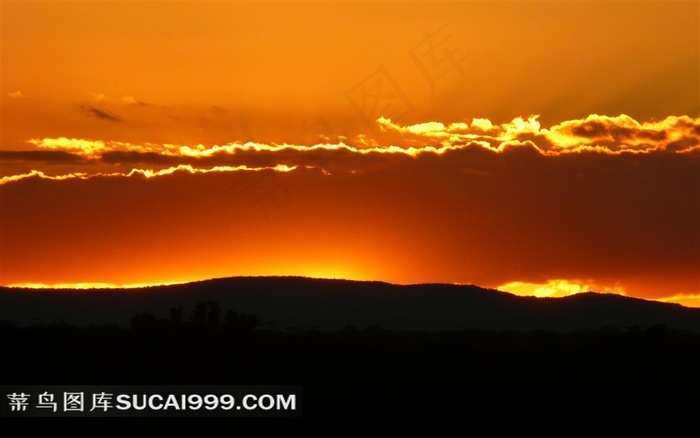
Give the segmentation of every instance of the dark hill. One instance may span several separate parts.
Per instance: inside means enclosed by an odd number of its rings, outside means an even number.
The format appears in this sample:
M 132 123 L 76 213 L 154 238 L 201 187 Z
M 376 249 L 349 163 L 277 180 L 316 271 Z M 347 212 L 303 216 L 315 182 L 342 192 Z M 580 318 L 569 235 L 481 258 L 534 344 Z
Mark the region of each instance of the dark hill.
M 125 326 L 134 314 L 147 311 L 159 317 L 167 317 L 169 309 L 179 304 L 189 308 L 197 302 L 212 300 L 218 302 L 222 308 L 256 314 L 264 321 L 273 322 L 278 328 L 298 327 L 303 328 L 338 329 L 350 325 L 360 328 L 377 326 L 388 329 L 409 330 L 452 330 L 475 329 L 502 330 L 548 330 L 571 331 L 613 326 L 619 327 L 665 325 L 670 328 L 700 330 L 700 309 L 686 308 L 682 306 L 607 294 L 585 293 L 565 298 L 551 299 L 520 297 L 508 293 L 471 286 L 441 284 L 395 285 L 386 283 L 315 279 L 299 277 L 236 277 L 195 282 L 187 284 L 130 289 L 96 289 L 88 290 L 0 288 L 0 320 L 11 320 L 23 325 L 41 322 L 63 321 L 76 325 L 115 323 Z

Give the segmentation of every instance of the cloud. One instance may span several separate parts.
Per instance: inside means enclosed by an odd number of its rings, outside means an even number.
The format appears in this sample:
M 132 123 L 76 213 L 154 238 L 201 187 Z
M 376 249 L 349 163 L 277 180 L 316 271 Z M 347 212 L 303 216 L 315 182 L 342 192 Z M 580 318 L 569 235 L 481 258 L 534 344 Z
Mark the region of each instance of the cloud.
M 671 116 L 659 121 L 639 122 L 626 115 L 614 117 L 590 115 L 586 118 L 568 121 L 544 129 L 538 121 L 538 116 L 520 117 L 514 119 L 510 122 L 497 125 L 486 119 L 473 119 L 471 123 L 457 122 L 447 125 L 437 122 L 429 122 L 404 126 L 397 124 L 386 118 L 379 118 L 377 122 L 383 132 L 391 134 L 401 134 L 390 138 L 395 139 L 403 137 L 404 143 L 417 144 L 425 143 L 455 146 L 471 142 L 480 142 L 494 151 L 501 151 L 507 146 L 530 141 L 542 154 L 551 155 L 588 151 L 611 154 L 626 152 L 631 153 L 643 153 L 668 149 L 672 152 L 683 153 L 698 149 L 700 141 L 700 118 L 693 119 L 687 116 Z
M 41 150 L 21 151 L 16 151 L 0 150 L 0 160 L 19 162 L 33 162 L 56 163 L 77 163 L 84 162 L 85 158 L 79 155 L 65 151 L 53 150 L 45 151 Z
M 110 103 L 114 104 L 117 103 L 128 106 L 146 106 L 151 104 L 143 102 L 137 99 L 131 95 L 125 95 L 120 98 L 113 98 L 109 96 L 102 93 L 95 93 L 92 92 L 88 93 L 91 97 L 93 101 L 97 102 Z
M 196 164 L 195 160 L 189 160 L 165 154 L 161 154 L 154 152 L 126 151 L 107 151 L 100 154 L 99 158 L 102 162 L 112 164 L 145 164 L 168 165 L 170 166 L 180 164 Z
M 626 296 L 628 295 L 624 288 L 619 285 L 611 286 L 603 286 L 591 280 L 574 280 L 554 279 L 542 283 L 520 282 L 512 282 L 496 287 L 496 289 L 512 293 L 521 296 L 532 296 L 540 298 L 559 298 L 588 292 L 605 293 L 609 293 Z M 655 298 L 657 301 L 680 304 L 687 307 L 696 307 L 700 308 L 700 294 L 679 294 L 668 297 Z
M 544 129 L 535 116 L 514 119 L 509 123 L 496 124 L 486 119 L 474 119 L 470 122 L 456 122 L 448 124 L 429 122 L 403 126 L 384 118 L 377 119 L 384 137 L 375 138 L 360 136 L 346 143 L 342 141 L 309 145 L 241 142 L 210 146 L 161 143 L 135 143 L 59 137 L 55 138 L 32 139 L 28 142 L 40 149 L 69 152 L 95 162 L 113 165 L 170 167 L 182 164 L 202 168 L 221 166 L 273 167 L 277 165 L 318 167 L 330 172 L 359 172 L 406 163 L 419 158 L 450 156 L 454 160 L 463 160 L 459 157 L 483 156 L 478 151 L 497 154 L 518 153 L 522 156 L 533 154 L 551 158 L 575 154 L 621 155 L 652 154 L 693 154 L 700 151 L 700 120 L 685 116 L 671 117 L 658 121 L 640 123 L 626 116 L 610 117 L 592 115 L 584 119 L 568 121 Z M 465 162 L 464 167 L 474 174 L 493 175 L 493 169 L 481 169 Z
M 58 138 L 34 139 L 27 141 L 31 144 L 33 144 L 41 149 L 47 149 L 57 151 L 69 151 L 90 158 L 96 158 L 106 149 L 105 142 L 99 141 L 71 138 L 60 137 Z
M 107 111 L 102 110 L 92 106 L 81 105 L 81 110 L 94 117 L 104 120 L 114 122 L 123 122 L 122 118 L 114 114 Z
M 9 98 L 18 99 L 23 97 L 23 94 L 21 90 L 16 90 L 16 91 L 8 93 Z
M 129 95 L 124 95 L 120 100 L 120 102 L 126 105 L 131 106 L 151 106 L 152 104 L 135 99 L 133 96 Z
M 589 280 L 585 281 L 577 280 L 553 279 L 555 280 L 549 280 L 545 283 L 511 282 L 497 287 L 497 289 L 515 294 L 521 296 L 532 296 L 542 298 L 564 297 L 587 292 L 593 292 L 612 293 L 620 295 L 627 295 L 621 286 L 600 286 Z
M 195 168 L 189 165 L 180 165 L 159 170 L 147 169 L 133 169 L 129 172 L 95 173 L 77 172 L 61 175 L 48 175 L 41 171 L 33 170 L 28 173 L 17 175 L 8 176 L 0 178 L 0 186 L 10 183 L 32 178 L 54 181 L 73 180 L 77 179 L 82 180 L 88 180 L 94 178 L 124 178 L 137 177 L 152 178 L 175 174 L 176 173 L 203 174 L 215 172 L 257 172 L 264 171 L 287 172 L 293 171 L 296 167 L 279 166 L 254 168 L 243 166 L 232 167 L 230 166 L 218 166 L 207 169 Z
M 74 173 L 65 175 L 57 176 L 48 176 L 43 171 L 33 170 L 28 173 L 15 175 L 7 176 L 0 178 L 0 186 L 10 183 L 19 181 L 30 178 L 37 177 L 41 179 L 59 180 L 74 179 L 86 179 L 90 178 L 90 175 L 86 173 Z
M 670 303 L 674 303 L 682 305 L 688 307 L 693 307 L 700 308 L 700 294 L 691 294 L 683 295 L 685 294 L 673 295 L 675 296 L 659 298 L 658 301 Z
M 690 145 L 689 150 L 697 143 L 699 137 L 700 119 L 693 119 L 687 116 L 676 117 L 671 116 L 659 121 L 639 122 L 626 115 L 614 117 L 595 115 L 589 115 L 586 119 L 567 121 L 554 126 L 547 131 L 546 135 L 556 149 L 562 150 L 584 146 L 601 146 L 612 152 L 627 151 L 645 151 L 666 149 L 672 143 L 685 142 Z M 674 152 L 681 152 L 685 150 L 676 148 Z
M 136 144 L 125 142 L 93 140 L 60 137 L 56 138 L 32 139 L 28 142 L 41 149 L 66 150 L 94 159 L 101 159 L 112 164 L 127 162 L 173 163 L 178 162 L 211 164 L 250 160 L 254 162 L 279 160 L 276 164 L 287 164 L 291 162 L 302 164 L 322 161 L 332 165 L 336 160 L 340 164 L 353 158 L 374 157 L 382 155 L 391 156 L 415 157 L 421 154 L 442 154 L 454 147 L 403 147 L 393 146 L 366 148 L 360 148 L 342 143 L 330 144 L 318 144 L 313 146 L 281 144 L 269 144 L 250 142 L 207 147 L 201 144 L 192 146 L 171 144 L 154 144 L 150 143 Z
M 111 99 L 109 97 L 102 93 L 97 93 L 89 92 L 91 93 L 87 93 L 92 97 L 92 99 L 97 102 L 103 102 L 108 101 Z

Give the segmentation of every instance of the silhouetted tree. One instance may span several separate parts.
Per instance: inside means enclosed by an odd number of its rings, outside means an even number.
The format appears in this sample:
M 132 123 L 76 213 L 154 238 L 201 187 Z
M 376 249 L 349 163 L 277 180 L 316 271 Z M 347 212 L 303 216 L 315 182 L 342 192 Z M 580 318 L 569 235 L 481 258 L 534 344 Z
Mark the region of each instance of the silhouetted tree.
M 206 322 L 207 314 L 207 304 L 204 302 L 198 302 L 195 307 L 191 315 L 191 321 L 193 325 L 200 327 L 204 326 Z
M 131 318 L 130 322 L 130 326 L 133 330 L 141 332 L 148 331 L 152 331 L 156 328 L 157 322 L 156 318 L 152 313 L 148 312 L 143 312 L 138 314 Z
M 7 320 L 0 320 L 0 329 L 15 329 L 18 327 L 17 326 L 16 322 Z
M 218 327 L 220 323 L 221 319 L 221 314 L 222 310 L 218 303 L 210 300 L 207 303 L 208 308 L 207 323 L 210 327 Z
M 647 336 L 662 337 L 666 336 L 669 332 L 669 331 L 668 327 L 664 324 L 656 324 L 649 326 L 645 331 L 645 335 Z
M 231 310 L 227 310 L 224 315 L 224 323 L 228 328 L 236 330 L 250 330 L 260 326 L 262 322 L 260 318 L 256 315 L 248 313 L 240 314 L 237 312 Z
M 182 305 L 180 304 L 179 303 L 177 307 L 175 307 L 171 308 L 170 313 L 170 320 L 173 324 L 178 325 L 182 325 L 184 322 L 184 309 Z

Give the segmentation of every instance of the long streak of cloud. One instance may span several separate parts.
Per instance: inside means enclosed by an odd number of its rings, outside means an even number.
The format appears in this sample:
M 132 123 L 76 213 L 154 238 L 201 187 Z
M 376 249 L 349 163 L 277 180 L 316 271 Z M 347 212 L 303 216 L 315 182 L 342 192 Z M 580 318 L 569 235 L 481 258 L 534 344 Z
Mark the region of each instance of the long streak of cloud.
M 568 121 L 543 129 L 535 116 L 514 119 L 510 122 L 497 125 L 486 119 L 473 119 L 471 123 L 458 122 L 447 125 L 437 122 L 431 122 L 402 126 L 382 117 L 376 121 L 392 142 L 386 145 L 364 136 L 356 137 L 354 146 L 341 142 L 311 145 L 269 144 L 250 142 L 211 146 L 143 143 L 135 144 L 125 142 L 64 138 L 30 139 L 30 143 L 41 149 L 64 150 L 79 153 L 89 158 L 97 158 L 106 152 L 124 152 L 155 153 L 172 157 L 202 158 L 241 152 L 326 151 L 340 151 L 358 154 L 382 153 L 401 154 L 416 156 L 421 153 L 443 153 L 447 150 L 477 145 L 498 152 L 508 147 L 531 142 L 539 152 L 545 155 L 552 155 L 588 151 L 611 154 L 625 153 L 647 153 L 657 151 L 685 153 L 700 149 L 700 118 L 670 116 L 662 120 L 640 123 L 626 115 L 614 117 L 591 115 L 584 119 Z
M 99 173 L 91 174 L 83 172 L 60 175 L 47 175 L 43 172 L 34 170 L 28 173 L 0 178 L 0 185 L 25 179 L 35 177 L 42 179 L 58 181 L 62 180 L 79 179 L 89 179 L 95 177 L 129 177 L 138 176 L 148 178 L 158 177 L 172 174 L 178 172 L 186 172 L 191 174 L 195 174 L 199 173 L 204 174 L 214 172 L 260 171 L 268 170 L 282 172 L 289 172 L 296 168 L 282 165 L 271 167 L 252 168 L 245 166 L 218 166 L 208 169 L 204 169 L 194 168 L 189 165 L 180 165 L 155 171 L 150 169 L 133 169 L 127 173 L 116 172 L 112 173 Z
M 103 120 L 113 122 L 123 122 L 122 118 L 110 112 L 91 106 L 81 106 L 81 110 L 82 110 L 87 114 L 93 117 Z
M 27 140 L 37 149 L 29 151 L 8 151 L 0 155 L 0 159 L 14 163 L 66 163 L 70 162 L 97 165 L 98 169 L 83 165 L 74 177 L 85 178 L 84 171 L 103 176 L 105 166 L 122 166 L 121 174 L 128 175 L 123 166 L 145 169 L 151 166 L 161 172 L 180 166 L 189 166 L 194 169 L 231 168 L 265 168 L 278 166 L 297 167 L 319 167 L 330 173 L 337 171 L 362 172 L 372 168 L 397 164 L 397 160 L 410 161 L 423 156 L 439 156 L 477 150 L 498 154 L 520 150 L 535 153 L 545 158 L 585 153 L 600 155 L 643 154 L 695 154 L 700 151 L 700 119 L 686 116 L 670 116 L 662 120 L 641 123 L 625 115 L 614 117 L 592 115 L 583 119 L 567 121 L 544 129 L 535 116 L 515 119 L 508 123 L 496 124 L 487 119 L 474 119 L 470 122 L 457 122 L 446 125 L 437 121 L 403 126 L 383 117 L 377 120 L 382 132 L 376 139 L 361 135 L 352 141 L 309 145 L 239 142 L 213 146 L 160 143 L 141 143 L 60 137 L 56 138 L 38 138 Z M 0 184 L 28 177 L 26 164 L 20 175 L 5 175 Z M 42 169 L 30 167 L 38 172 L 30 176 L 47 177 Z M 65 180 L 69 175 L 52 177 Z

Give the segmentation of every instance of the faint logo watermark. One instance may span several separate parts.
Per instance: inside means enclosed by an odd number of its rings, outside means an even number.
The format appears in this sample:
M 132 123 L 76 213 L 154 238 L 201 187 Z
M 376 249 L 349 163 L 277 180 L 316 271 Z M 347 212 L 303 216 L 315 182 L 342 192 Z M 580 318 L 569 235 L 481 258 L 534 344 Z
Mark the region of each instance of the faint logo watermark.
M 358 115 L 371 129 L 375 129 L 375 122 L 378 117 L 387 117 L 394 121 L 399 121 L 404 117 L 414 112 L 415 108 L 411 100 L 384 65 L 380 65 L 376 71 L 345 92 L 345 96 Z M 453 34 L 448 32 L 446 24 L 435 31 L 423 33 L 423 39 L 417 44 L 406 52 L 430 87 L 430 98 L 434 98 L 438 80 L 453 71 L 462 77 L 466 74 L 462 65 L 471 54 L 462 55 L 459 48 L 454 46 Z
M 271 169 L 262 169 L 264 170 L 242 171 L 237 172 L 231 187 L 235 195 L 245 198 L 247 207 L 252 209 L 256 209 L 261 216 L 268 219 L 280 212 L 282 205 L 291 201 L 291 195 L 284 181 L 284 173 Z
M 302 122 L 301 130 L 292 141 L 298 145 L 312 145 L 321 142 L 329 142 L 334 132 L 330 123 L 323 117 L 319 117 L 310 124 L 306 119 Z
M 358 83 L 345 91 L 345 97 L 362 121 L 372 130 L 376 129 L 376 120 L 380 117 L 385 117 L 398 122 L 415 112 L 415 105 L 386 66 L 382 64 L 374 71 Z M 435 96 L 438 81 L 449 73 L 454 72 L 463 78 L 465 71 L 462 65 L 471 54 L 462 55 L 453 38 L 453 34 L 448 32 L 447 24 L 432 32 L 425 32 L 421 41 L 406 52 L 430 87 L 430 99 Z M 291 201 L 291 195 L 285 181 L 285 173 L 270 169 L 237 172 L 231 188 L 236 195 L 248 197 L 248 207 L 256 209 L 266 220 L 279 212 L 284 204 Z M 299 134 L 292 140 L 295 145 L 311 145 L 329 141 L 334 132 L 329 122 L 322 116 L 310 123 L 303 121 Z M 225 113 L 217 108 L 211 109 L 218 113 Z
M 346 91 L 345 95 L 347 99 L 361 118 L 370 128 L 374 128 L 376 119 L 381 116 L 390 118 L 397 121 L 414 111 L 414 106 L 384 65 L 380 65 L 378 69 L 352 88 Z

